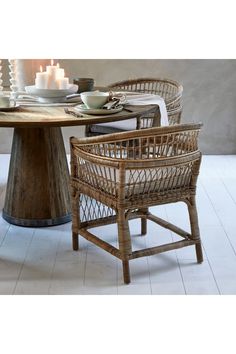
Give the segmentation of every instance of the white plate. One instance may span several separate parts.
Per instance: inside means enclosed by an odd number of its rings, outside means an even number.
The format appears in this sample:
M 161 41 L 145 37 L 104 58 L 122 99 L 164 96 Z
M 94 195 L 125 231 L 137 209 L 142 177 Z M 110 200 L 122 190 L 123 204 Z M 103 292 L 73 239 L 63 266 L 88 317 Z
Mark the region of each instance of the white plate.
M 70 84 L 68 88 L 69 89 L 39 89 L 34 86 L 26 86 L 25 89 L 26 93 L 40 97 L 46 97 L 44 98 L 55 97 L 63 97 L 76 92 L 78 89 L 78 85 L 76 85 Z
M 84 104 L 81 104 L 76 106 L 75 105 L 74 109 L 81 113 L 96 115 L 107 115 L 117 113 L 121 111 L 122 111 L 123 107 L 122 105 L 116 106 L 118 107 L 107 110 L 109 109 L 101 109 L 103 108 L 97 109 L 91 109 L 87 108 Z
M 16 106 L 4 107 L 0 107 L 0 111 L 3 112 L 15 111 L 19 109 L 18 108 L 21 106 L 19 105 L 14 105 Z
M 61 102 L 66 100 L 66 96 L 77 92 L 78 88 L 78 85 L 70 84 L 68 88 L 69 89 L 39 89 L 34 86 L 26 86 L 25 89 L 26 93 L 30 95 L 38 97 L 39 102 L 47 102 L 45 103 L 52 102 Z

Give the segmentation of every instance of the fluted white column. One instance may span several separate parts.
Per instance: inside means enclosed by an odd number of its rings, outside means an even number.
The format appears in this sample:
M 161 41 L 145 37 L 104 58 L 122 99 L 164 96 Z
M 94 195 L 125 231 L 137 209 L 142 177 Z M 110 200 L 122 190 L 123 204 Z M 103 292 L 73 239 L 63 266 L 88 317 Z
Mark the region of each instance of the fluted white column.
M 10 87 L 11 93 L 10 91 L 10 96 L 13 100 L 14 99 L 17 97 L 18 88 L 17 83 L 17 60 L 15 59 L 9 59 L 9 65 Z

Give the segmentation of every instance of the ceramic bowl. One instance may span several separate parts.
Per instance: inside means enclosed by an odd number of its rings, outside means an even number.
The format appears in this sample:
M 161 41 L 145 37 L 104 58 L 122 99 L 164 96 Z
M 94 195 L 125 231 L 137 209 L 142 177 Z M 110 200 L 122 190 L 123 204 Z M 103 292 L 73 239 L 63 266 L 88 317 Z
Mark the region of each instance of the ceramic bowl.
M 97 109 L 102 107 L 108 100 L 109 96 L 109 92 L 91 91 L 87 92 L 80 93 L 81 99 L 87 108 L 93 109 Z
M 26 93 L 32 96 L 36 96 L 39 102 L 46 103 L 53 103 L 62 102 L 66 101 L 66 96 L 77 92 L 78 88 L 78 85 L 73 84 L 69 84 L 68 89 L 39 89 L 34 86 L 26 86 L 25 89 Z
M 5 108 L 10 107 L 10 98 L 7 96 L 0 96 L 0 106 L 1 108 Z
M 90 78 L 77 78 L 73 80 L 74 85 L 75 84 L 78 85 L 78 91 L 76 92 L 80 93 L 85 92 L 92 91 L 94 86 L 94 79 Z

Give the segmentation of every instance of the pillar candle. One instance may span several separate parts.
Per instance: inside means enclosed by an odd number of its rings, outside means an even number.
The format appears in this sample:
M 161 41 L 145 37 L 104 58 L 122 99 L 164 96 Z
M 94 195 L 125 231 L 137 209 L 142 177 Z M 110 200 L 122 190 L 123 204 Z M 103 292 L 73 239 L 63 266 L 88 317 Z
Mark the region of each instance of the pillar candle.
M 53 60 L 51 60 L 51 65 L 46 66 L 46 72 L 42 72 L 42 71 L 42 67 L 40 65 L 40 70 L 41 72 L 37 73 L 36 74 L 35 84 L 36 88 L 57 89 L 68 89 L 69 83 L 69 78 L 65 77 L 64 78 L 65 74 L 64 69 L 63 69 L 59 67 L 59 63 L 56 64 L 58 65 L 53 65 Z
M 58 68 L 57 71 L 57 78 L 60 79 L 64 78 L 64 69 L 60 68 Z
M 53 58 L 51 61 L 51 65 L 46 66 L 46 72 L 51 76 L 54 78 L 56 78 L 58 68 L 60 68 L 56 65 L 52 65 L 54 64 L 53 62 Z
M 42 72 L 42 68 L 40 65 L 40 72 L 36 73 L 36 75 L 35 84 L 36 88 L 41 89 L 47 89 L 48 87 L 48 74 L 46 72 Z
M 63 89 L 68 89 L 69 82 L 69 78 L 65 77 L 65 78 L 60 79 L 60 87 L 58 88 Z
M 58 66 L 54 65 L 53 64 L 53 60 L 51 60 L 51 65 L 46 66 L 46 71 L 48 75 L 48 89 L 59 89 L 59 84 L 60 86 L 57 76 L 58 70 Z

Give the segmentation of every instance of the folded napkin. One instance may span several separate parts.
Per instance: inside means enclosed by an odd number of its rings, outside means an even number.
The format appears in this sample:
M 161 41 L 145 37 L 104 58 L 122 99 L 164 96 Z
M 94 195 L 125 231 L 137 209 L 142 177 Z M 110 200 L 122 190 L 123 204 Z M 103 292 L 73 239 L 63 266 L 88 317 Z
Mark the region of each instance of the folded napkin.
M 123 94 L 116 94 L 113 92 L 109 92 L 109 101 L 101 108 L 106 109 L 111 109 L 115 108 L 120 105 L 127 103 L 126 98 L 127 97 Z
M 159 106 L 161 118 L 161 126 L 164 126 L 169 125 L 168 118 L 168 116 L 165 102 L 163 98 L 161 96 L 152 94 L 141 94 L 131 95 L 127 94 L 126 97 L 128 104 L 133 105 L 141 105 L 156 104 Z
M 114 92 L 112 98 L 119 98 L 122 94 L 125 98 L 125 103 L 131 105 L 151 105 L 156 104 L 159 106 L 161 118 L 161 126 L 164 126 L 169 125 L 168 120 L 168 116 L 164 99 L 161 97 L 157 95 L 151 94 L 146 94 L 134 92 L 127 92 L 124 96 L 124 93 L 120 92 Z M 121 121 L 104 123 L 96 124 L 98 125 L 110 127 L 123 130 L 135 130 L 136 128 L 137 122 L 135 118 L 133 119 L 125 120 Z

